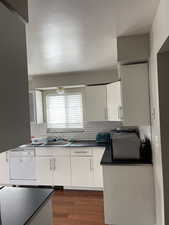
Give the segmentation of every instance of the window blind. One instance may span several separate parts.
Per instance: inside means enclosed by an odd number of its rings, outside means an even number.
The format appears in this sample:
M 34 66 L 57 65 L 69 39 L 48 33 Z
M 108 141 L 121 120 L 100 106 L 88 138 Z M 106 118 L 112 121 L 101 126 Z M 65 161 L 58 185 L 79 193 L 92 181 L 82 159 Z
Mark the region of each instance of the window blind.
M 46 98 L 46 103 L 47 123 L 47 128 L 51 129 L 54 128 L 66 129 L 67 128 L 83 128 L 83 115 L 82 98 L 82 94 L 80 93 L 71 93 L 59 94 L 55 93 L 57 94 L 47 95 Z

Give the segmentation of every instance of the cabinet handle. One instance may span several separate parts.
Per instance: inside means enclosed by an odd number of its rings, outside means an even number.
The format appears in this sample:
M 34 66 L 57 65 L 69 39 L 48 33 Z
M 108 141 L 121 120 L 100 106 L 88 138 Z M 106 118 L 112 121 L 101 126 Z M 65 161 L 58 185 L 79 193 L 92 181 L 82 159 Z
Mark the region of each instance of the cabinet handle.
M 118 118 L 119 120 L 123 120 L 122 111 L 122 106 L 119 106 L 118 109 Z
M 52 159 L 50 159 L 50 170 L 52 170 Z
M 53 159 L 53 170 L 56 170 L 56 159 Z
M 89 152 L 83 151 L 77 151 L 73 153 L 77 153 L 80 154 L 85 153 L 85 154 Z
M 123 117 L 123 108 L 124 107 L 120 106 L 120 120 L 121 120 L 125 119 Z
M 8 152 L 6 152 L 6 162 L 8 162 Z
M 120 120 L 120 105 L 118 108 L 118 120 Z
M 36 156 L 36 152 L 35 147 L 33 152 L 34 154 L 34 159 Z
M 93 171 L 93 162 L 91 158 L 90 161 L 90 170 Z

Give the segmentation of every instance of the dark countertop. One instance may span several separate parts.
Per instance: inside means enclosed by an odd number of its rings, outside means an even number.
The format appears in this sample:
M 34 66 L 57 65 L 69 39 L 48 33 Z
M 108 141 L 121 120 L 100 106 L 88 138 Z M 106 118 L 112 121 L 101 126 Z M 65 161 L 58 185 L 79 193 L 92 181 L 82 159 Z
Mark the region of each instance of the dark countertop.
M 92 140 L 88 140 L 86 141 L 76 141 L 72 142 L 69 146 L 68 144 L 68 147 L 104 147 L 107 145 L 103 143 L 97 143 L 96 141 Z
M 69 143 L 71 144 L 63 145 L 50 145 L 46 144 L 40 145 L 35 145 L 29 144 L 31 145 L 26 145 L 26 147 L 32 146 L 35 147 L 58 147 L 56 146 L 61 147 L 104 147 L 107 145 L 103 143 L 98 143 L 94 140 L 80 140 L 78 141 L 73 141 Z
M 128 159 L 120 160 L 114 159 L 112 158 L 111 149 L 111 145 L 108 145 L 106 148 L 101 161 L 101 165 L 105 166 L 106 165 L 125 165 L 123 166 L 128 165 L 137 165 L 148 164 L 152 164 L 152 161 L 151 160 L 141 159 Z
M 39 188 L 24 188 L 8 187 L 4 187 L 4 188 L 0 190 L 0 204 L 1 220 L 0 225 L 26 225 L 27 223 L 34 215 L 43 204 L 47 201 L 54 191 L 53 189 Z

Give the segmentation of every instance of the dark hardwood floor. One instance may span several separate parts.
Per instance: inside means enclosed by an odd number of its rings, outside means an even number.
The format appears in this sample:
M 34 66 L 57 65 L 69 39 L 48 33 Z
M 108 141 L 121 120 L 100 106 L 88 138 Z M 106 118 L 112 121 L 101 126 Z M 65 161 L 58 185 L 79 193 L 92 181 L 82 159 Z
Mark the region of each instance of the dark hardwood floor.
M 67 190 L 65 191 L 56 191 L 56 192 L 53 197 L 53 207 L 54 221 L 54 225 L 104 225 L 103 208 L 103 193 L 101 192 L 89 191 L 72 191 Z

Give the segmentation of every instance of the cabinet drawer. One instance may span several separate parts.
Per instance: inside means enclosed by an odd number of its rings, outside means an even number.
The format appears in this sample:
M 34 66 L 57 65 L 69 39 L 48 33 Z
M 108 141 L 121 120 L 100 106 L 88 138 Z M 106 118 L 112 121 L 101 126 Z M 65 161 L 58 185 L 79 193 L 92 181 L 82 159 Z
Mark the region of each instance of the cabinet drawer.
M 67 147 L 63 148 L 65 147 L 52 147 L 53 156 L 70 156 L 70 149 Z
M 36 156 L 53 156 L 53 152 L 52 148 L 42 147 L 37 147 L 36 150 Z
M 62 147 L 40 147 L 36 148 L 36 155 L 39 156 L 69 156 L 70 154 L 70 149 Z
M 91 148 L 87 148 L 85 147 L 83 148 L 75 148 L 71 149 L 71 156 L 92 156 L 93 154 L 93 152 Z

